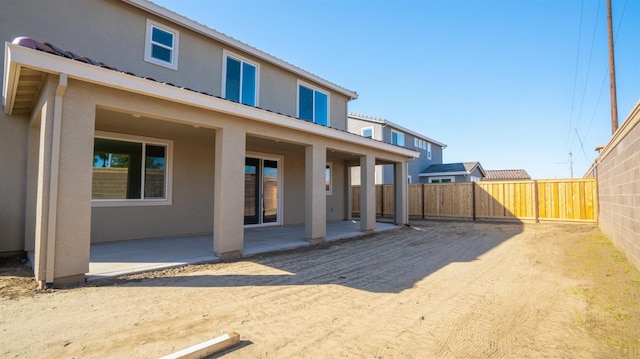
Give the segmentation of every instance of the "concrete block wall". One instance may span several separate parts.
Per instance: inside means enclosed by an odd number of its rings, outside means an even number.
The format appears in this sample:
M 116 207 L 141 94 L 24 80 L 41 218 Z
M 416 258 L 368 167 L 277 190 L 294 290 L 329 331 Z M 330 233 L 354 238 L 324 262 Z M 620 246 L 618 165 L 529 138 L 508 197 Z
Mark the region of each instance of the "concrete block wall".
M 586 175 L 596 177 L 598 181 L 600 210 L 599 215 L 599 225 L 604 234 L 626 254 L 636 267 L 640 268 L 640 103 L 638 103 L 607 145 Z

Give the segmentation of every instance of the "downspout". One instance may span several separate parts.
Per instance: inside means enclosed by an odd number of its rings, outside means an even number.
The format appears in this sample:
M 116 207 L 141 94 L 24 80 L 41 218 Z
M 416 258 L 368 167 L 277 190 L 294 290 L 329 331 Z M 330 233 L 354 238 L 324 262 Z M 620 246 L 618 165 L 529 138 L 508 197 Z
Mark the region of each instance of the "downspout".
M 51 168 L 49 188 L 49 195 L 47 229 L 46 273 L 45 278 L 47 288 L 53 288 L 54 282 L 56 233 L 57 217 L 57 203 L 59 175 L 60 149 L 61 126 L 62 116 L 63 97 L 67 88 L 67 75 L 63 73 L 59 73 L 59 83 L 55 93 L 51 153 Z

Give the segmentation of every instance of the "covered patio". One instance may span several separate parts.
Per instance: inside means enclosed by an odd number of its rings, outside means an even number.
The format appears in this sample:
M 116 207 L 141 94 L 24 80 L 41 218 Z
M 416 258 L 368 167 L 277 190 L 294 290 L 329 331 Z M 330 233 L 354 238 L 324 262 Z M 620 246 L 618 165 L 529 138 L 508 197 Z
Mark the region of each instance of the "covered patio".
M 220 261 L 219 257 L 214 254 L 212 236 L 206 235 L 122 241 L 90 244 L 90 269 L 86 277 L 88 281 L 102 279 L 122 275 L 174 267 L 190 264 Z M 252 227 L 244 229 L 244 249 L 242 253 L 244 257 L 270 252 L 307 246 L 311 246 L 310 242 L 305 240 L 305 225 L 291 226 Z M 360 225 L 359 221 L 327 221 L 325 241 L 333 241 L 361 236 Z M 378 232 L 398 228 L 394 224 L 376 222 L 374 232 Z

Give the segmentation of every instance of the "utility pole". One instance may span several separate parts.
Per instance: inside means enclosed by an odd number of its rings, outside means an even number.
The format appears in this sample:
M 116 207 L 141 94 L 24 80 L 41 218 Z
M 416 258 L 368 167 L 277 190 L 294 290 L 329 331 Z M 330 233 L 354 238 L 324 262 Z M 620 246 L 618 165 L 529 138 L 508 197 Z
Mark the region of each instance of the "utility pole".
M 569 160 L 570 168 L 571 178 L 574 178 L 573 169 L 573 164 L 572 153 L 570 150 L 569 155 Z
M 608 32 L 609 56 L 610 89 L 611 97 L 611 116 L 612 136 L 618 128 L 617 98 L 616 91 L 615 61 L 614 56 L 613 30 L 612 27 L 612 17 L 611 0 L 607 0 L 607 10 Z

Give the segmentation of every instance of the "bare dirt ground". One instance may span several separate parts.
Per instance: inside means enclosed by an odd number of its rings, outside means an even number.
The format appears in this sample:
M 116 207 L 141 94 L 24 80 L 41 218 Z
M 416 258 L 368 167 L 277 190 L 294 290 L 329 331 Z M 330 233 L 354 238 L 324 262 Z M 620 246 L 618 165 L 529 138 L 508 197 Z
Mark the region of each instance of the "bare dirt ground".
M 155 358 L 235 330 L 241 335 L 242 345 L 221 355 L 226 358 L 409 358 L 478 358 L 525 357 L 600 358 L 640 357 L 640 274 L 593 225 L 542 224 L 538 225 L 443 222 L 415 222 L 413 226 L 345 242 L 305 249 L 244 259 L 236 262 L 200 265 L 136 275 L 64 290 L 37 291 L 33 279 L 26 276 L 21 262 L 4 261 L 0 268 L 0 358 Z

